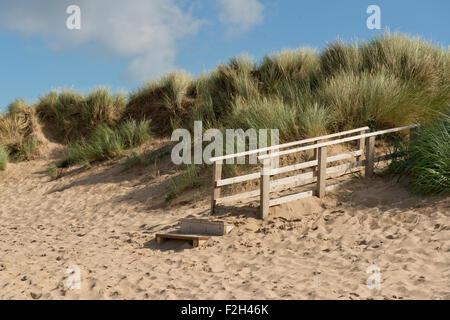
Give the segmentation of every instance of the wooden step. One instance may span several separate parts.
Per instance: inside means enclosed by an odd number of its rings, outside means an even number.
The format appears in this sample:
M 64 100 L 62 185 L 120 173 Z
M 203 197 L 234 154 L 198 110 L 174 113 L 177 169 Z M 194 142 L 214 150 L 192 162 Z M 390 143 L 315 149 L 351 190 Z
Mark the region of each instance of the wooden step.
M 157 243 L 160 244 L 164 243 L 164 242 L 169 239 L 180 240 L 190 241 L 193 247 L 197 247 L 201 245 L 209 239 L 210 239 L 210 236 L 198 235 L 183 234 L 177 233 L 168 233 L 166 234 L 156 234 L 155 238 Z
M 207 219 L 194 219 L 181 219 L 180 224 L 180 232 L 184 234 L 194 234 L 203 235 L 218 236 L 222 236 L 227 234 L 233 229 L 233 225 L 227 225 L 224 221 Z

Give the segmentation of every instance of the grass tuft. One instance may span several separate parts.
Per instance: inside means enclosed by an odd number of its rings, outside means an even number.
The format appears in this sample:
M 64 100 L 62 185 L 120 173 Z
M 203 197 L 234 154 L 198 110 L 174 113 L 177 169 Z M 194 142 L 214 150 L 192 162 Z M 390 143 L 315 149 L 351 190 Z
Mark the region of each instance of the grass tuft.
M 156 81 L 152 81 L 136 91 L 130 94 L 129 101 L 126 107 L 124 116 L 128 118 L 139 119 L 152 119 L 152 127 L 155 132 L 161 135 L 167 134 L 185 117 L 193 102 L 193 100 L 189 95 L 191 88 L 192 80 L 189 74 L 182 72 L 173 72 Z
M 283 102 L 280 98 L 264 98 L 256 100 L 250 100 L 246 101 L 241 98 L 235 100 L 232 106 L 232 110 L 226 122 L 230 128 L 240 128 L 244 130 L 252 128 L 256 130 L 261 129 L 280 129 L 280 138 L 285 139 L 298 137 L 299 135 L 298 126 L 296 122 L 296 110 Z
M 165 200 L 168 202 L 173 199 L 186 189 L 191 188 L 199 187 L 200 186 L 197 179 L 201 171 L 202 165 L 197 165 L 192 164 L 187 166 L 185 170 L 173 178 L 171 180 L 171 186 Z
M 0 146 L 0 170 L 2 171 L 6 169 L 6 165 L 7 165 L 9 159 L 9 155 L 7 150 L 6 149 L 6 148 L 1 145 Z
M 450 194 L 450 106 L 446 111 L 435 118 L 431 124 L 418 129 L 417 133 L 413 135 L 412 139 L 409 145 L 403 149 L 404 158 L 399 160 L 393 161 L 389 168 L 391 172 L 410 177 L 410 184 L 414 192 L 422 194 Z
M 67 152 L 67 157 L 57 166 L 64 167 L 79 163 L 88 164 L 95 161 L 110 159 L 122 155 L 124 150 L 139 146 L 150 138 L 149 132 L 149 121 L 145 120 L 137 123 L 133 120 L 129 120 L 119 125 L 114 129 L 106 125 L 99 125 L 88 138 L 83 138 L 69 145 Z
M 52 133 L 56 139 L 61 142 L 69 142 L 88 135 L 98 126 L 104 124 L 110 126 L 114 125 L 121 119 L 126 103 L 126 97 L 122 94 L 118 94 L 112 95 L 107 88 L 98 88 L 90 92 L 87 97 L 72 90 L 52 91 L 39 99 L 39 101 L 36 105 L 36 110 L 39 117 Z
M 25 104 L 24 100 L 18 99 L 9 105 L 7 114 L 0 115 L 0 144 L 4 146 L 8 152 L 11 159 L 18 160 L 32 160 L 39 152 L 39 141 L 38 137 L 39 125 L 33 108 Z
M 306 48 L 301 48 L 297 50 L 284 50 L 269 56 L 264 57 L 257 71 L 264 92 L 269 95 L 278 94 L 282 91 L 286 83 L 291 84 L 295 84 L 297 88 L 301 89 L 312 88 L 316 86 L 320 75 L 320 61 L 318 55 L 314 50 Z

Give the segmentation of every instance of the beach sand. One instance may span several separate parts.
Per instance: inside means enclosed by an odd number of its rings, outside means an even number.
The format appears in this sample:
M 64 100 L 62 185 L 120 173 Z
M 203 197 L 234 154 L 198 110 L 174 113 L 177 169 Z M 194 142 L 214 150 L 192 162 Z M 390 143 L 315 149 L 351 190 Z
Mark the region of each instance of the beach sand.
M 194 249 L 186 242 L 170 241 L 160 246 L 153 241 L 155 233 L 174 230 L 182 217 L 207 217 L 209 213 L 208 195 L 201 189 L 193 191 L 168 207 L 163 203 L 170 182 L 166 174 L 151 178 L 149 168 L 143 166 L 123 173 L 118 163 L 97 165 L 88 170 L 76 169 L 55 181 L 44 174 L 49 161 L 43 159 L 25 163 L 9 164 L 7 172 L 0 172 L 0 299 L 390 299 L 450 299 L 450 202 L 448 197 L 422 197 L 410 195 L 404 183 L 391 178 L 357 179 L 322 200 L 314 197 L 297 201 L 271 209 L 271 214 L 265 222 L 255 219 L 256 208 L 219 208 L 218 217 L 235 226 L 231 234 L 210 239 L 205 245 Z M 381 287 L 369 289 L 366 282 L 371 275 L 365 271 L 373 265 L 380 271 Z M 80 270 L 80 289 L 69 289 L 67 285 L 72 276 L 67 271 L 73 265 Z

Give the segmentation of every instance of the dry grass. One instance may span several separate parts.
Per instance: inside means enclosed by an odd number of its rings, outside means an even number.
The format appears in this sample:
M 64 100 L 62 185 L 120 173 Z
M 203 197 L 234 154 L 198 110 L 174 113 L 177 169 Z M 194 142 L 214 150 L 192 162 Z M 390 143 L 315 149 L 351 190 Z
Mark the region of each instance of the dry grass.
M 112 95 L 107 88 L 100 88 L 92 90 L 87 96 L 72 90 L 53 91 L 40 98 L 35 107 L 38 115 L 42 122 L 59 142 L 67 143 L 89 134 L 99 125 L 114 125 L 121 119 L 126 103 L 126 97 L 122 94 L 118 94 Z
M 5 170 L 7 164 L 9 159 L 9 154 L 7 150 L 1 144 L 0 146 L 0 171 Z
M 8 108 L 8 112 L 0 117 L 0 144 L 3 145 L 11 158 L 17 160 L 30 160 L 38 154 L 38 148 L 39 142 L 38 135 L 40 128 L 33 108 L 25 104 L 23 100 L 18 99 L 11 104 Z
M 193 104 L 193 100 L 189 94 L 192 82 L 190 75 L 183 73 L 178 73 L 174 72 L 165 76 L 158 81 L 154 81 L 150 82 L 143 87 L 130 94 L 129 101 L 126 107 L 124 117 L 136 119 L 152 119 L 152 127 L 155 133 L 162 135 L 169 134 L 173 128 L 177 126 L 188 113 L 188 111 Z
M 68 146 L 66 158 L 57 166 L 61 167 L 66 167 L 71 165 L 80 163 L 85 164 L 89 164 L 95 161 L 114 158 L 123 154 L 124 150 L 139 146 L 150 139 L 149 130 L 149 121 L 145 120 L 138 122 L 134 120 L 130 120 L 120 124 L 116 128 L 112 128 L 106 125 L 99 125 L 88 138 L 82 138 L 72 143 Z

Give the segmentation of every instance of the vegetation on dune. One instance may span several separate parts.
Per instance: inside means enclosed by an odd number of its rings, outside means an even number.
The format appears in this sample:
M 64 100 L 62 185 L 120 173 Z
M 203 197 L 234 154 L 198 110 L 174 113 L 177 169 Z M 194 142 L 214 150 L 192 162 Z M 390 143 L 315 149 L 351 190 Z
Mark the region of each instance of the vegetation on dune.
M 57 166 L 64 167 L 79 163 L 88 164 L 94 161 L 110 159 L 123 154 L 123 151 L 130 148 L 139 146 L 150 138 L 149 131 L 149 121 L 145 120 L 138 122 L 134 120 L 129 120 L 120 124 L 114 128 L 104 124 L 97 127 L 88 138 L 82 138 L 70 144 L 67 149 L 67 157 Z
M 262 86 L 262 91 L 266 94 L 284 95 L 283 93 L 286 86 L 294 84 L 299 88 L 312 90 L 318 85 L 321 74 L 321 70 L 320 61 L 316 51 L 308 48 L 303 48 L 296 50 L 284 50 L 274 54 L 265 56 L 256 71 L 257 77 Z
M 38 154 L 38 147 L 39 141 L 38 137 L 39 125 L 36 117 L 34 108 L 28 106 L 22 99 L 18 99 L 9 105 L 7 113 L 0 116 L 0 144 L 2 144 L 12 159 L 19 160 L 29 160 Z
M 296 119 L 297 111 L 289 105 L 285 104 L 282 99 L 273 97 L 275 98 L 264 98 L 257 100 L 244 101 L 243 99 L 236 99 L 233 104 L 229 117 L 225 120 L 230 128 L 241 128 L 245 130 L 252 128 L 256 130 L 270 128 L 276 128 L 280 130 L 281 138 L 286 138 L 298 136 L 298 127 Z
M 159 81 L 154 81 L 150 82 L 143 87 L 130 94 L 129 101 L 125 110 L 124 117 L 136 119 L 152 119 L 152 127 L 155 132 L 162 135 L 169 134 L 172 130 L 188 113 L 193 103 L 192 95 L 191 78 L 188 74 L 174 72 L 165 76 Z
M 378 128 L 385 127 L 399 126 L 414 122 L 419 119 L 418 112 L 414 108 L 412 93 L 405 83 L 401 82 L 398 78 L 386 73 L 371 74 L 364 72 L 358 74 L 353 72 L 347 72 L 338 74 L 323 84 L 316 94 L 319 101 L 319 105 L 329 109 L 331 121 L 330 126 L 336 131 L 356 128 L 361 126 L 370 125 Z M 405 114 L 405 108 L 410 109 Z
M 34 107 L 29 107 L 21 100 L 16 100 L 0 118 L 0 143 L 12 159 L 30 159 L 38 153 L 38 120 L 42 123 L 50 137 L 68 145 L 66 158 L 58 166 L 66 166 L 77 163 L 88 163 L 121 155 L 125 149 L 137 146 L 148 139 L 148 131 L 160 136 L 169 136 L 174 129 L 181 127 L 193 129 L 193 121 L 202 120 L 203 128 L 234 129 L 280 129 L 280 143 L 368 125 L 373 129 L 401 126 L 418 122 L 423 124 L 434 123 L 421 132 L 425 138 L 416 140 L 408 151 L 408 156 L 400 168 L 415 181 L 415 188 L 426 193 L 435 192 L 434 187 L 448 190 L 448 182 L 443 174 L 448 173 L 448 141 L 443 133 L 443 115 L 439 119 L 439 125 L 433 122 L 434 115 L 444 112 L 450 101 L 450 55 L 448 50 L 417 38 L 388 32 L 369 41 L 351 43 L 336 41 L 328 45 L 320 52 L 310 49 L 284 50 L 265 56 L 259 63 L 246 56 L 233 57 L 210 72 L 195 78 L 184 72 L 173 72 L 146 84 L 126 97 L 121 94 L 111 94 L 106 88 L 98 88 L 86 95 L 69 90 L 53 91 L 40 98 Z M 202 170 L 195 166 L 188 166 L 185 171 L 175 178 L 168 199 L 194 184 Z M 142 163 L 151 163 L 135 154 L 125 162 L 124 169 Z M 429 168 L 433 162 L 440 166 Z M 438 150 L 438 140 L 442 145 Z
M 436 89 L 441 84 L 446 84 L 448 87 L 449 75 L 450 77 L 448 51 L 440 47 L 435 46 L 428 42 L 416 37 L 411 38 L 405 35 L 385 33 L 383 36 L 373 39 L 366 44 L 362 43 L 360 47 L 362 63 L 364 70 L 369 70 L 373 72 L 378 72 L 383 69 L 387 69 L 391 73 L 397 77 L 405 81 L 414 81 L 419 85 Z
M 0 171 L 5 170 L 6 166 L 8 162 L 9 156 L 8 152 L 1 144 L 0 146 Z
M 265 56 L 259 64 L 246 56 L 234 57 L 227 63 L 219 65 L 216 69 L 193 80 L 182 73 L 173 73 L 133 93 L 127 107 L 130 115 L 142 112 L 148 115 L 160 114 L 162 119 L 151 124 L 156 134 L 166 135 L 175 127 L 181 126 L 191 128 L 193 120 L 202 120 L 205 127 L 228 128 L 245 127 L 281 129 L 280 135 L 283 140 L 288 140 L 367 125 L 377 128 L 400 126 L 416 122 L 428 122 L 433 111 L 440 111 L 450 100 L 450 56 L 447 50 L 422 40 L 399 34 L 386 33 L 367 42 L 349 43 L 339 41 L 329 44 L 321 53 L 310 49 L 286 50 Z
M 280 129 L 282 139 L 287 140 L 366 125 L 370 125 L 376 128 L 399 126 L 419 121 L 426 122 L 430 120 L 431 111 L 438 111 L 450 101 L 450 56 L 447 50 L 420 39 L 388 32 L 369 41 L 351 43 L 336 41 L 328 45 L 320 52 L 310 49 L 284 50 L 265 56 L 259 63 L 246 56 L 234 57 L 214 70 L 195 78 L 184 72 L 173 72 L 148 83 L 130 94 L 127 100 L 123 94 L 112 94 L 105 88 L 95 89 L 86 96 L 71 90 L 53 91 L 40 98 L 35 107 L 38 117 L 54 136 L 62 142 L 70 142 L 89 135 L 100 125 L 114 126 L 126 119 L 152 119 L 150 125 L 154 133 L 161 136 L 169 136 L 173 129 L 180 127 L 192 128 L 193 121 L 202 119 L 205 128 L 233 128 L 237 126 L 269 126 Z M 11 108 L 21 109 L 20 102 Z M 258 112 L 262 119 L 256 119 Z M 248 120 L 238 118 L 249 116 Z
M 166 201 L 169 201 L 175 198 L 179 194 L 189 188 L 193 188 L 201 186 L 198 182 L 198 177 L 202 169 L 202 165 L 196 165 L 192 164 L 186 166 L 186 169 L 171 179 L 171 185 L 169 190 L 166 196 Z
M 69 142 L 90 134 L 98 125 L 115 125 L 121 118 L 126 105 L 126 96 L 120 93 L 113 95 L 105 88 L 99 88 L 92 91 L 86 96 L 73 90 L 53 91 L 40 98 L 35 108 L 39 117 L 43 122 L 60 142 Z
M 337 40 L 326 47 L 320 55 L 320 64 L 324 79 L 329 79 L 339 73 L 358 73 L 364 70 L 364 67 L 362 63 L 360 46 L 356 43 L 348 43 Z
M 393 161 L 390 167 L 391 172 L 397 173 L 403 176 L 409 176 L 411 187 L 414 192 L 424 194 L 450 194 L 450 106 L 445 111 L 435 118 L 431 124 L 420 128 L 413 136 L 411 142 L 403 147 L 403 153 L 405 157 L 399 160 Z
M 243 56 L 230 59 L 229 63 L 225 65 L 221 65 L 200 83 L 197 91 L 201 92 L 200 101 L 204 103 L 210 103 L 216 119 L 220 121 L 226 116 L 232 107 L 234 101 L 238 98 L 247 101 L 260 97 L 258 83 L 251 73 L 254 69 L 254 62 L 248 57 Z

